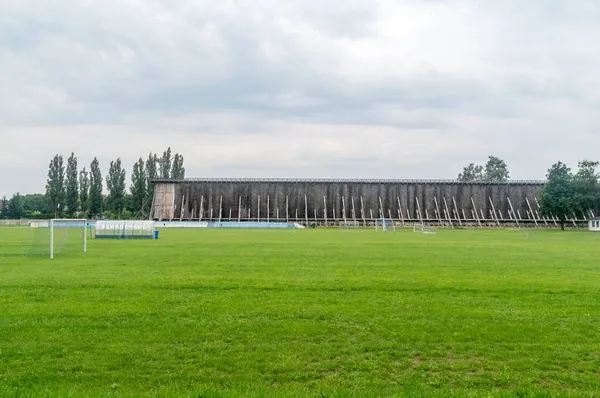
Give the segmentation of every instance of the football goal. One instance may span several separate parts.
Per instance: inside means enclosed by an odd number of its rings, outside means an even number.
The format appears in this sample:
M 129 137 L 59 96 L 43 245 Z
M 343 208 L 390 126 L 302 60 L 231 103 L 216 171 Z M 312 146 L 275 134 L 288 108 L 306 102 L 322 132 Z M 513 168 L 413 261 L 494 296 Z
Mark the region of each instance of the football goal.
M 87 230 L 88 224 L 86 219 L 54 219 L 47 222 L 42 222 L 30 223 L 26 241 L 24 245 L 23 252 L 23 256 L 49 256 L 52 260 L 55 255 L 68 252 L 72 253 L 87 252 Z
M 395 226 L 392 219 L 377 219 L 375 224 L 375 228 L 377 231 L 390 232 L 395 232 Z
M 342 228 L 359 228 L 359 226 L 360 226 L 358 221 L 340 221 L 339 223 L 339 227 Z
M 413 232 L 418 232 L 426 234 L 436 234 L 437 232 L 437 230 L 435 228 L 426 226 L 422 224 L 414 224 L 413 227 Z

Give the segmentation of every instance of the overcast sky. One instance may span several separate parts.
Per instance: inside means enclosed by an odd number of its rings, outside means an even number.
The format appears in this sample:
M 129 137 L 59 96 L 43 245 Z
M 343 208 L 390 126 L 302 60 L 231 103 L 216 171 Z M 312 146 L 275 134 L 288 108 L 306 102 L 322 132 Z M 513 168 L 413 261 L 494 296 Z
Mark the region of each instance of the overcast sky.
M 184 155 L 188 177 L 350 177 L 373 178 L 454 178 L 468 162 L 484 163 L 489 153 L 507 160 L 513 179 L 541 179 L 550 165 L 559 159 L 573 166 L 582 158 L 600 159 L 600 3 L 596 1 L 564 0 L 535 1 L 347 0 L 336 2 L 329 0 L 97 0 L 0 0 L 0 194 L 44 192 L 48 163 L 54 154 L 75 152 L 82 166 L 97 156 L 105 173 L 110 160 L 121 157 L 130 172 L 132 162 L 151 151 L 161 152 L 168 146 Z

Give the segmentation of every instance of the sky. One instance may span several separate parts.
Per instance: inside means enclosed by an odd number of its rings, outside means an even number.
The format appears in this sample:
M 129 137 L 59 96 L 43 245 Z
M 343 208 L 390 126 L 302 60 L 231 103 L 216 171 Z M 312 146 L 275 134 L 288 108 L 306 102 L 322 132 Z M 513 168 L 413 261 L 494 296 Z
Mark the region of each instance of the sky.
M 77 0 L 0 0 L 0 194 L 44 192 L 49 161 L 56 154 L 76 154 L 81 168 L 97 157 L 105 174 L 110 161 L 120 157 L 127 167 L 129 180 L 134 160 L 168 148 L 183 154 L 188 177 L 265 177 L 453 179 L 469 163 L 484 163 L 490 154 L 506 160 L 513 179 L 543 179 L 548 168 L 559 159 L 575 168 L 579 160 L 600 158 L 600 3 L 596 1 L 564 0 L 533 1 L 351 0 L 336 2 L 329 0 Z

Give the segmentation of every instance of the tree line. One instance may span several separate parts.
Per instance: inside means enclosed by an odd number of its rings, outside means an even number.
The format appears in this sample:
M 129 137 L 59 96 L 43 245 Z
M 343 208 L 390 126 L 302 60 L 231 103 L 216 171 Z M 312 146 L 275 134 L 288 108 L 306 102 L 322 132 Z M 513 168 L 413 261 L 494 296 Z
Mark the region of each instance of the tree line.
M 577 171 L 573 172 L 570 167 L 560 161 L 551 166 L 548 170 L 546 176 L 546 182 L 538 197 L 541 215 L 558 221 L 563 231 L 567 220 L 590 218 L 600 213 L 600 176 L 597 171 L 600 162 L 587 160 L 578 162 Z M 510 177 L 508 167 L 505 161 L 495 156 L 489 156 L 486 165 L 478 165 L 471 163 L 463 168 L 462 172 L 458 174 L 457 180 L 463 182 L 481 182 L 502 183 L 508 181 Z
M 151 152 L 146 159 L 141 158 L 133 164 L 129 192 L 127 192 L 126 171 L 120 158 L 110 162 L 107 175 L 103 180 L 99 161 L 95 157 L 89 166 L 89 170 L 85 167 L 79 170 L 78 160 L 74 153 L 70 154 L 65 163 L 63 155 L 57 154 L 53 157 L 49 164 L 45 194 L 22 195 L 16 192 L 10 200 L 4 197 L 0 204 L 0 218 L 50 218 L 75 217 L 98 218 L 104 217 L 116 219 L 136 217 L 140 213 L 149 213 L 154 189 L 153 180 L 159 178 L 184 179 L 185 175 L 184 158 L 180 153 L 173 154 L 170 147 L 160 155 Z

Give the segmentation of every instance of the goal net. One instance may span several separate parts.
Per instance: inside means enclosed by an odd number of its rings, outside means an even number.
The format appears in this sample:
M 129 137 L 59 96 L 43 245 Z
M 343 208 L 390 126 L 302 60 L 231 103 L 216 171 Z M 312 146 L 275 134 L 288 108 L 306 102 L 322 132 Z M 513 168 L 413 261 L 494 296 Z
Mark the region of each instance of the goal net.
M 437 232 L 437 230 L 435 228 L 426 226 L 422 224 L 414 224 L 413 227 L 413 232 L 418 232 L 426 234 L 436 234 Z
M 339 223 L 339 227 L 342 228 L 359 228 L 359 222 L 357 221 L 340 221 Z
M 65 253 L 79 253 L 87 251 L 87 220 L 83 219 L 54 219 L 46 222 L 35 222 L 30 223 L 26 241 L 24 245 L 23 252 L 23 256 L 48 256 L 52 259 L 55 255 Z
M 377 231 L 390 232 L 395 232 L 395 226 L 392 220 L 390 219 L 377 219 L 375 225 L 375 227 Z

